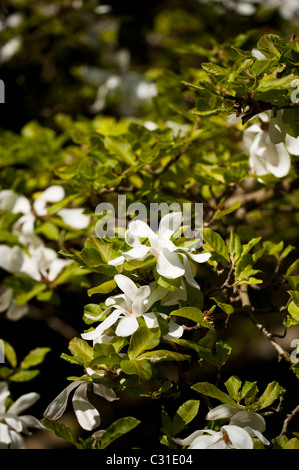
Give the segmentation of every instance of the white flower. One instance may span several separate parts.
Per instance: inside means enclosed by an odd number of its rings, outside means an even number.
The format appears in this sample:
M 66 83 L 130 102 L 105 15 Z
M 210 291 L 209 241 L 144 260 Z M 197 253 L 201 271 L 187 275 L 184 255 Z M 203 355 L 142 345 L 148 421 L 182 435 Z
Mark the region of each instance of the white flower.
M 153 290 L 147 285 L 138 288 L 131 279 L 121 274 L 117 274 L 114 278 L 118 286 L 123 293 L 107 299 L 105 303 L 107 307 L 98 317 L 94 317 L 87 314 L 86 317 L 96 320 L 100 319 L 109 312 L 112 308 L 113 310 L 108 317 L 96 328 L 92 331 L 81 334 L 82 338 L 88 340 L 95 340 L 105 332 L 109 328 L 117 322 L 119 322 L 114 333 L 118 336 L 128 336 L 134 333 L 139 326 L 137 318 L 141 316 L 143 317 L 148 328 L 153 328 L 158 327 L 158 323 L 156 314 L 152 312 L 148 312 L 149 308 L 158 300 L 165 296 L 166 289 L 159 286 Z M 170 329 L 168 336 L 179 338 L 183 333 L 183 328 L 171 320 L 169 325 Z
M 225 419 L 229 419 L 229 424 L 232 425 L 238 426 L 245 429 L 252 437 L 256 437 L 262 442 L 266 445 L 269 445 L 269 441 L 261 434 L 266 430 L 266 423 L 263 417 L 259 414 L 255 412 L 246 410 L 244 406 L 238 405 L 238 407 L 228 404 L 223 404 L 218 406 L 213 409 L 207 414 L 206 419 L 211 421 L 216 420 Z
M 192 267 L 189 263 L 188 257 L 194 261 L 200 263 L 207 261 L 211 257 L 211 253 L 193 254 L 190 249 L 176 246 L 170 239 L 180 225 L 183 219 L 181 212 L 176 212 L 165 215 L 161 220 L 159 226 L 158 235 L 143 221 L 139 220 L 134 220 L 130 223 L 125 235 L 125 239 L 127 243 L 132 249 L 121 254 L 123 255 L 111 261 L 107 264 L 116 265 L 120 265 L 126 260 L 137 259 L 141 261 L 151 255 L 157 258 L 156 271 L 162 276 L 169 279 L 175 279 L 184 276 L 189 284 L 194 287 L 199 288 L 192 271 Z M 141 244 L 140 238 L 144 238 L 149 240 L 150 246 Z
M 234 425 L 227 425 L 221 427 L 220 431 L 217 432 L 209 429 L 199 430 L 192 433 L 191 435 L 184 439 L 173 439 L 176 444 L 183 446 L 188 446 L 187 449 L 253 449 L 253 441 L 247 429 Z
M 19 272 L 21 268 L 24 261 L 24 253 L 19 246 L 9 247 L 5 245 L 0 245 L 0 267 L 10 273 L 15 273 Z
M 62 416 L 66 408 L 68 399 L 71 392 L 76 389 L 72 399 L 73 408 L 77 419 L 82 428 L 89 431 L 94 429 L 100 425 L 101 419 L 99 411 L 95 407 L 89 400 L 87 394 L 89 383 L 76 380 L 66 387 L 50 404 L 47 408 L 44 413 L 45 418 L 57 420 Z M 101 384 L 92 383 L 91 388 L 95 394 L 104 398 L 110 402 L 118 400 L 118 398 L 113 390 Z
M 72 262 L 72 260 L 67 260 L 58 258 L 56 251 L 42 245 L 36 248 L 32 247 L 28 247 L 29 255 L 24 254 L 24 260 L 22 265 L 19 270 L 20 273 L 26 274 L 36 281 L 42 281 L 43 278 L 47 279 L 49 282 L 53 282 L 64 268 Z
M 13 296 L 13 290 L 14 289 L 5 287 L 1 295 L 0 293 L 0 313 L 5 312 L 6 310 L 6 315 L 9 320 L 13 320 L 14 321 L 18 320 L 28 313 L 28 306 L 27 304 L 19 305 L 14 301 Z
M 30 415 L 19 416 L 23 411 L 30 407 L 40 398 L 38 394 L 33 392 L 20 396 L 7 410 L 5 403 L 10 394 L 8 387 L 6 382 L 0 382 L 0 449 L 16 448 L 21 449 L 25 449 L 24 439 L 21 433 L 30 435 L 29 428 L 45 429 L 44 428 L 38 419 Z
M 47 188 L 35 201 L 33 205 L 35 212 L 38 216 L 44 216 L 48 214 L 48 202 L 52 203 L 59 202 L 63 200 L 65 196 L 65 192 L 63 187 L 56 185 L 54 185 Z M 79 230 L 88 227 L 91 218 L 83 213 L 84 209 L 80 208 L 65 208 L 58 211 L 56 215 L 60 216 L 62 218 L 66 225 Z
M 291 164 L 290 156 L 283 142 L 282 141 L 285 135 L 279 121 L 279 117 L 269 120 L 267 113 L 262 113 L 258 116 L 263 120 L 263 124 L 254 124 L 244 130 L 243 139 L 244 145 L 249 154 L 249 164 L 257 176 L 271 173 L 277 177 L 281 177 L 286 176 L 289 172 Z

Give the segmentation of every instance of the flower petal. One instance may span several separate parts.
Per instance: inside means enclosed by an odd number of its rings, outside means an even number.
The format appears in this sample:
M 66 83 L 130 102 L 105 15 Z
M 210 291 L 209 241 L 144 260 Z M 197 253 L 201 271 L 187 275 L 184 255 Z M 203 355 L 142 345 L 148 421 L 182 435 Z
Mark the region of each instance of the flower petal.
M 238 449 L 253 449 L 253 442 L 251 436 L 242 428 L 238 426 L 232 425 L 226 425 L 221 428 L 221 431 L 226 433 L 228 436 L 233 448 Z
M 17 399 L 9 409 L 9 413 L 12 414 L 18 415 L 26 409 L 32 406 L 40 397 L 40 395 L 34 392 L 33 392 L 23 395 Z
M 15 246 L 11 248 L 5 245 L 0 245 L 0 268 L 1 268 L 11 273 L 15 273 L 19 271 L 22 265 L 24 259 L 24 255 L 21 249 L 17 246 Z
M 177 324 L 174 320 L 171 319 L 169 322 L 169 332 L 165 335 L 162 337 L 165 339 L 169 339 L 174 338 L 178 339 L 179 338 L 183 335 L 184 331 L 183 327 L 182 326 Z
M 124 258 L 128 260 L 133 259 L 138 259 L 141 261 L 143 261 L 146 256 L 148 255 L 150 248 L 145 245 L 140 245 L 135 247 L 134 247 L 130 250 L 126 252 L 123 253 Z
M 134 296 L 137 295 L 138 289 L 138 288 L 132 280 L 128 277 L 121 274 L 114 275 L 114 279 L 117 285 L 124 293 L 129 299 L 133 300 Z
M 100 325 L 93 330 L 86 333 L 81 334 L 81 337 L 86 340 L 95 340 L 95 339 L 103 334 L 105 330 L 106 330 L 110 327 L 117 321 L 119 317 L 123 312 L 120 310 L 114 310 Z
M 260 414 L 250 411 L 241 411 L 233 415 L 229 423 L 244 428 L 248 426 L 258 431 L 263 432 L 265 431 L 266 427 L 265 419 Z
M 121 318 L 119 322 L 115 331 L 116 336 L 126 337 L 131 335 L 136 331 L 139 326 L 139 324 L 136 318 L 136 317 L 131 316 L 129 317 Z
M 263 436 L 261 432 L 255 429 L 253 429 L 250 427 L 247 426 L 243 429 L 248 432 L 248 434 L 252 437 L 257 437 L 263 444 L 268 445 L 271 443 Z
M 12 302 L 13 290 L 14 289 L 10 288 L 5 287 L 1 295 L 0 296 L 0 313 L 1 313 L 7 310 L 11 303 Z
M 154 312 L 148 312 L 144 314 L 143 313 L 143 317 L 145 321 L 146 325 L 149 329 L 153 328 L 157 328 L 159 326 L 157 318 Z
M 10 320 L 13 321 L 17 321 L 28 313 L 29 309 L 28 305 L 27 304 L 19 305 L 15 302 L 13 301 L 6 313 L 6 317 Z
M 181 224 L 183 219 L 182 213 L 180 212 L 172 212 L 174 213 L 169 213 L 162 217 L 159 226 L 158 237 L 164 239 L 170 239 L 170 238 Z
M 287 134 L 285 140 L 286 147 L 289 153 L 296 156 L 299 156 L 299 137 L 296 138 Z
M 7 383 L 3 381 L 1 381 L 0 384 L 0 414 L 5 413 L 6 409 L 5 404 L 6 399 L 10 394 L 10 392 Z M 1 442 L 1 438 L 0 440 Z
M 84 209 L 80 208 L 69 208 L 71 209 L 66 208 L 61 210 L 56 214 L 58 215 L 62 218 L 66 225 L 67 225 L 75 229 L 80 230 L 87 228 L 90 222 L 90 217 L 86 215 L 83 213 Z
M 87 383 L 82 383 L 75 392 L 72 400 L 73 406 L 77 419 L 79 423 L 82 428 L 89 431 L 94 429 L 99 426 L 101 420 L 100 415 L 98 411 L 90 402 L 87 397 Z
M 11 438 L 10 434 L 8 430 L 8 426 L 4 423 L 0 422 L 0 449 L 7 448 L 11 442 Z
M 240 412 L 240 408 L 233 405 L 227 404 L 222 404 L 210 410 L 206 416 L 206 420 L 212 420 L 210 421 L 228 418 L 230 418 L 235 414 Z
M 54 419 L 59 419 L 62 415 L 64 412 L 66 408 L 69 395 L 73 389 L 79 386 L 81 382 L 78 380 L 76 380 L 66 387 L 49 405 L 45 411 L 43 415 L 45 418 Z
M 185 270 L 185 277 L 189 285 L 190 285 L 195 288 L 200 289 L 200 287 L 196 281 L 195 280 L 193 276 L 192 270 L 186 255 L 182 255 L 183 259 L 183 263 Z
M 162 276 L 169 279 L 175 279 L 184 275 L 185 274 L 185 270 L 177 254 L 173 252 L 161 251 L 158 257 L 156 267 L 158 273 Z
M 157 238 L 158 236 L 149 226 L 148 224 L 141 220 L 133 220 L 128 224 L 128 229 L 131 235 L 135 236 L 133 237 L 144 238 L 149 238 L 147 239 Z
M 102 384 L 98 384 L 94 383 L 93 385 L 93 389 L 94 393 L 104 398 L 108 401 L 111 402 L 119 399 L 116 395 L 113 389 L 109 388 Z

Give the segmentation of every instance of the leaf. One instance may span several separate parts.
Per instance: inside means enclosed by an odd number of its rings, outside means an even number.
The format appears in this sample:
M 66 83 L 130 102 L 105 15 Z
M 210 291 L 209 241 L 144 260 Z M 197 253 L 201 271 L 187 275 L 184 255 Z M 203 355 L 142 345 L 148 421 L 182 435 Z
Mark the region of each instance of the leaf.
M 105 137 L 104 142 L 105 147 L 114 155 L 117 156 L 120 162 L 124 162 L 130 166 L 135 164 L 136 160 L 135 156 L 130 143 L 120 136 L 115 136 L 111 135 Z
M 89 361 L 93 359 L 93 349 L 87 342 L 80 338 L 75 337 L 70 341 L 69 345 L 69 349 L 74 356 L 78 356 Z
M 200 393 L 216 399 L 222 402 L 222 403 L 229 404 L 233 405 L 237 407 L 237 405 L 235 401 L 227 394 L 223 392 L 214 385 L 207 382 L 199 382 L 191 387 L 191 388 Z
M 169 314 L 172 316 L 176 316 L 185 318 L 193 321 L 197 324 L 198 323 L 203 323 L 204 321 L 202 311 L 195 307 L 183 307 L 183 308 L 176 310 L 173 311 Z
M 154 363 L 164 361 L 182 361 L 186 360 L 190 361 L 190 356 L 185 354 L 182 354 L 177 352 L 165 350 L 156 350 L 148 352 L 141 354 L 138 358 L 138 360 L 143 359 L 147 359 L 149 362 Z
M 299 291 L 295 291 L 291 290 L 287 292 L 291 295 L 292 299 L 292 300 L 297 307 L 299 307 Z
M 231 376 L 224 384 L 229 394 L 233 399 L 237 401 L 238 397 L 238 393 L 242 384 L 242 382 L 239 378 L 235 376 Z
M 124 417 L 117 420 L 105 430 L 101 437 L 100 442 L 100 449 L 103 449 L 110 445 L 111 443 L 122 436 L 135 428 L 140 424 L 140 421 L 133 417 L 129 416 L 130 417 Z
M 145 359 L 141 360 L 129 359 L 131 360 L 122 360 L 120 364 L 120 367 L 125 374 L 132 375 L 137 375 L 139 378 L 141 382 L 146 382 L 151 379 L 152 375 L 152 369 L 150 363 L 146 360 Z
M 87 290 L 87 294 L 90 296 L 94 294 L 98 294 L 98 293 L 102 294 L 106 294 L 111 292 L 112 291 L 116 288 L 116 283 L 114 279 L 107 281 L 95 287 L 91 288 Z
M 269 406 L 277 399 L 282 395 L 284 394 L 286 390 L 282 387 L 275 381 L 274 381 L 269 384 L 268 385 L 263 393 L 259 398 L 257 402 L 252 405 L 256 409 L 263 409 Z
M 41 422 L 45 428 L 49 430 L 54 431 L 57 437 L 61 438 L 69 442 L 78 448 L 82 448 L 82 447 L 78 442 L 76 437 L 73 432 L 68 426 L 63 423 L 53 420 L 47 418 L 43 418 L 42 417 Z
M 212 249 L 229 263 L 230 261 L 228 249 L 224 241 L 220 235 L 209 228 L 204 228 L 203 231 L 203 236 L 205 243 L 207 243 Z
M 0 341 L 0 347 L 3 351 L 3 353 L 10 364 L 14 369 L 17 365 L 17 356 L 15 350 L 11 344 L 6 341 L 2 339 Z
M 179 345 L 185 348 L 193 350 L 197 352 L 199 361 L 200 359 L 204 360 L 210 364 L 215 365 L 216 367 L 217 363 L 216 360 L 211 350 L 211 349 L 189 340 L 179 339 L 171 339 L 169 341 Z
M 231 231 L 230 234 L 229 247 L 229 251 L 233 258 L 235 264 L 237 263 L 242 254 L 243 249 L 239 236 L 233 231 Z
M 182 430 L 194 419 L 198 412 L 200 404 L 200 400 L 189 400 L 180 406 L 175 415 L 172 422 L 172 430 L 174 436 Z
M 227 343 L 225 343 L 221 340 L 216 343 L 216 353 L 218 357 L 219 365 L 219 367 L 222 367 L 226 362 L 231 353 L 232 349 Z
M 228 315 L 231 315 L 234 311 L 234 309 L 232 305 L 225 303 L 221 302 L 221 301 L 219 298 L 215 297 L 210 297 L 210 299 L 215 301 L 216 305 Z
M 132 335 L 129 346 L 128 351 L 128 355 L 129 359 L 136 359 L 144 350 L 152 349 L 159 344 L 160 340 L 160 334 L 159 330 L 157 331 L 151 330 L 145 326 L 140 326 Z
M 299 323 L 299 308 L 294 301 L 291 301 L 288 307 L 288 311 L 293 319 L 297 322 Z
M 47 353 L 51 351 L 51 349 L 46 347 L 39 347 L 30 351 L 25 357 L 22 361 L 20 365 L 21 369 L 27 369 L 33 366 L 35 366 L 43 362 L 45 357 Z
M 8 380 L 15 382 L 26 382 L 31 380 L 37 376 L 40 373 L 39 370 L 21 370 L 16 372 L 8 378 L 10 379 Z

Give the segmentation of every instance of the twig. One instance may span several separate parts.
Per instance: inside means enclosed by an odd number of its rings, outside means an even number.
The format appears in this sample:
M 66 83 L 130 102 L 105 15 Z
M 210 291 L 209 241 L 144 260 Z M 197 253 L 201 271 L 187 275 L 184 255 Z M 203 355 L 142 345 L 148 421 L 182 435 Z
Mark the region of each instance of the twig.
M 290 413 L 289 413 L 284 421 L 282 429 L 280 434 L 276 439 L 284 434 L 286 434 L 288 426 L 290 422 L 299 411 L 299 405 L 297 405 L 294 410 Z

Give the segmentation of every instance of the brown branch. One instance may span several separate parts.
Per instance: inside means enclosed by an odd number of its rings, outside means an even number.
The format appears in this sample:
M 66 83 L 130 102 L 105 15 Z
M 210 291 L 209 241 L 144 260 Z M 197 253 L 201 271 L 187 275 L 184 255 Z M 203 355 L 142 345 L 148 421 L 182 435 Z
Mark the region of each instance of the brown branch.
M 297 405 L 293 411 L 287 415 L 286 419 L 284 421 L 282 429 L 280 434 L 276 439 L 282 436 L 282 435 L 287 433 L 287 429 L 290 422 L 299 411 L 299 405 Z

